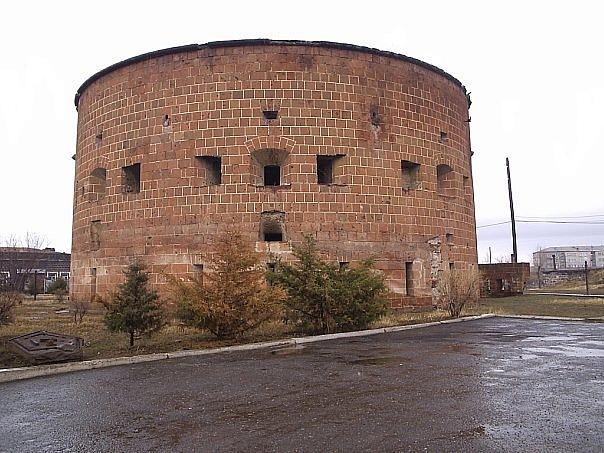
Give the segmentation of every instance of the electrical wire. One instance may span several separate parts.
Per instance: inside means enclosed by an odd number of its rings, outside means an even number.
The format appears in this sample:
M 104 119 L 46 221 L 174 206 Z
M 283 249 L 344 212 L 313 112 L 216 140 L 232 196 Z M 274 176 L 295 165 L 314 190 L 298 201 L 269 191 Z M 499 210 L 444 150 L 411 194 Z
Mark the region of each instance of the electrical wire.
M 594 225 L 604 225 L 604 219 L 601 221 L 572 221 L 550 220 L 525 220 L 517 219 L 515 223 L 534 223 L 557 224 L 571 224 Z M 500 225 L 507 224 L 511 223 L 511 221 L 504 221 L 502 222 L 494 223 L 490 224 L 482 225 L 476 227 L 477 229 L 482 228 Z

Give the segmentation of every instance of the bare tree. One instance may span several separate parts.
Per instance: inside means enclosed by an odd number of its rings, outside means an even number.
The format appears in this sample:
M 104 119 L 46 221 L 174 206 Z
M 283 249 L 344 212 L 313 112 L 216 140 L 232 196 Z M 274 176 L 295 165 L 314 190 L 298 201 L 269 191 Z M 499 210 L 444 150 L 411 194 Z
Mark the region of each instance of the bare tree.
M 21 295 L 15 292 L 0 292 L 0 325 L 7 324 L 13 321 L 14 317 L 14 310 L 21 302 Z
M 21 238 L 15 235 L 8 236 L 3 242 L 3 247 L 0 247 L 0 291 L 12 291 L 23 292 L 27 283 L 31 278 L 33 274 L 35 280 L 35 272 L 39 267 L 44 255 L 44 248 L 46 245 L 46 240 L 37 234 L 31 233 L 27 233 Z
M 448 310 L 451 316 L 455 318 L 459 317 L 465 305 L 470 305 L 474 304 L 478 301 L 480 294 L 480 273 L 476 268 L 469 269 L 454 269 L 444 271 L 440 276 L 437 287 L 438 301 L 438 305 L 442 308 Z

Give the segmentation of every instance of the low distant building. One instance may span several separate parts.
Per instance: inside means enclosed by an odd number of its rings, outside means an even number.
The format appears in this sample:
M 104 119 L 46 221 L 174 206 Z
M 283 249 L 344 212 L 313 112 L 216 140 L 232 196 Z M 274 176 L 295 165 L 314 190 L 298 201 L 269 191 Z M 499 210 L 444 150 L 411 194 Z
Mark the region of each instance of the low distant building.
M 549 247 L 533 253 L 533 265 L 538 269 L 544 272 L 558 270 L 575 270 L 584 268 L 586 261 L 588 269 L 604 268 L 604 245 L 598 246 L 577 246 Z
M 530 276 L 530 263 L 497 263 L 495 264 L 479 264 L 479 270 L 481 274 L 481 297 L 504 297 L 523 294 Z
M 30 289 L 34 285 L 39 293 L 45 292 L 49 285 L 59 277 L 69 281 L 70 277 L 71 253 L 56 252 L 54 248 L 39 249 L 22 247 L 0 247 L 0 287 L 6 287 L 19 291 Z

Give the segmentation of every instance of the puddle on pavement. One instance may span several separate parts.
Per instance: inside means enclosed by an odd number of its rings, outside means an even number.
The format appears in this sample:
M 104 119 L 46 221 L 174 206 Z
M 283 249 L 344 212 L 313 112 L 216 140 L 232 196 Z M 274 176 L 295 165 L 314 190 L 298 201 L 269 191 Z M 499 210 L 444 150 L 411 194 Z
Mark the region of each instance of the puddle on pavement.
M 539 354 L 560 354 L 569 357 L 587 358 L 596 357 L 604 357 L 604 349 L 596 349 L 584 348 L 576 346 L 558 346 L 548 348 L 532 347 L 524 348 L 528 351 L 533 352 Z

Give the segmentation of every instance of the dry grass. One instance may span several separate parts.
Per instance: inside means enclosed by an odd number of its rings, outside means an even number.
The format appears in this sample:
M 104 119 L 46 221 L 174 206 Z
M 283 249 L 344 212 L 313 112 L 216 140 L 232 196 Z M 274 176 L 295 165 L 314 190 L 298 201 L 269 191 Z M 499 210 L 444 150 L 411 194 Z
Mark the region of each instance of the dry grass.
M 128 339 L 126 335 L 107 331 L 102 322 L 104 310 L 101 306 L 94 306 L 80 324 L 74 324 L 72 313 L 60 311 L 68 310 L 68 302 L 60 303 L 53 299 L 46 298 L 36 301 L 27 298 L 16 310 L 16 319 L 14 323 L 0 327 L 0 368 L 26 365 L 4 349 L 4 340 L 19 335 L 37 330 L 47 330 L 84 337 L 86 343 L 84 359 L 105 358 L 192 349 L 213 348 L 245 342 L 254 342 L 305 335 L 292 326 L 276 320 L 263 325 L 247 335 L 242 340 L 220 341 L 208 333 L 183 326 L 173 322 L 151 337 L 144 337 L 138 340 L 134 348 L 128 349 Z M 541 315 L 598 318 L 604 319 L 604 299 L 591 299 L 528 295 L 515 297 L 481 300 L 477 307 L 465 309 L 463 314 L 480 314 L 484 313 Z M 451 318 L 445 310 L 427 310 L 425 311 L 392 311 L 373 323 L 369 328 L 378 328 L 444 320 Z
M 531 315 L 572 317 L 589 318 L 604 318 L 604 298 L 588 298 L 545 296 L 526 294 L 527 295 L 503 298 L 498 298 L 480 299 L 478 307 L 466 310 L 466 314 L 481 314 L 485 313 Z
M 128 348 L 128 337 L 124 334 L 108 332 L 103 323 L 104 307 L 95 305 L 79 324 L 74 323 L 73 314 L 67 311 L 69 307 L 67 302 L 60 303 L 54 299 L 45 298 L 37 301 L 27 299 L 16 310 L 14 323 L 0 327 L 0 368 L 5 367 L 23 366 L 27 364 L 5 350 L 4 341 L 14 336 L 38 330 L 45 330 L 79 336 L 85 339 L 84 359 L 105 358 L 192 349 L 213 348 L 245 342 L 256 342 L 305 335 L 295 330 L 292 325 L 277 320 L 266 323 L 248 334 L 241 340 L 220 341 L 210 334 L 172 322 L 154 335 L 140 338 L 133 349 Z M 369 327 L 374 328 L 434 321 L 449 318 L 445 311 L 391 312 Z

